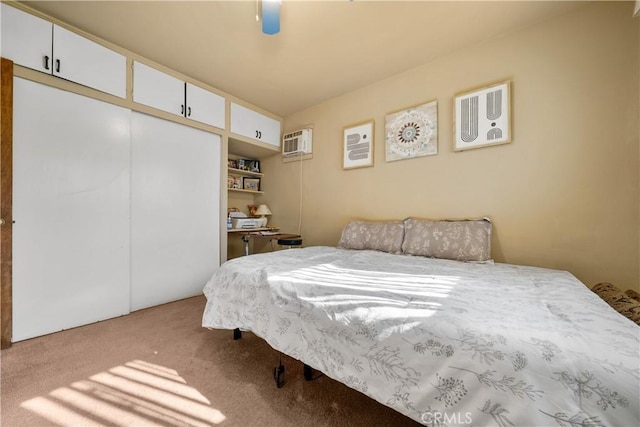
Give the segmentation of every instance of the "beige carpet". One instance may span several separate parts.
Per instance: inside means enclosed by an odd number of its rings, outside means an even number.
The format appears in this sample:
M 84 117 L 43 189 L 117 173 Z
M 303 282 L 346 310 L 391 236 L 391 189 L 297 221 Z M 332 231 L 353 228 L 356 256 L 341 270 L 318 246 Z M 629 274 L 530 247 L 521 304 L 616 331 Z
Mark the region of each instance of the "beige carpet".
M 416 426 L 410 419 L 325 376 L 308 382 L 302 378 L 302 364 L 285 356 L 286 382 L 283 388 L 276 389 L 271 370 L 277 365 L 279 354 L 258 337 L 246 332 L 241 340 L 233 341 L 231 331 L 209 331 L 200 326 L 205 297 L 196 297 L 136 312 L 130 315 L 17 343 L 1 353 L 1 423 L 2 427 L 37 426 L 174 426 L 178 425 L 195 426 Z

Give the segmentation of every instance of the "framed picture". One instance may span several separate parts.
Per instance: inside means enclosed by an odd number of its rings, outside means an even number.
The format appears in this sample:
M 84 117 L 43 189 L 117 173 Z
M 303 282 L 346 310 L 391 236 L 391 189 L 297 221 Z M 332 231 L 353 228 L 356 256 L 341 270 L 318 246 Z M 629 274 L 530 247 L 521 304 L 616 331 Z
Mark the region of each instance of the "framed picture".
M 374 162 L 374 120 L 370 120 L 345 127 L 343 133 L 343 169 L 350 169 L 373 166 Z
M 252 172 L 259 173 L 260 173 L 260 161 L 258 160 L 249 160 L 247 161 L 246 161 L 248 166 L 248 170 Z
M 385 131 L 386 161 L 393 161 L 424 156 L 436 155 L 438 151 L 438 120 L 437 99 L 426 103 L 390 113 L 385 116 Z
M 242 180 L 242 187 L 244 190 L 259 191 L 260 191 L 260 178 L 255 178 L 243 177 Z
M 454 151 L 459 151 L 493 145 L 503 144 L 511 142 L 510 80 L 502 82 L 458 94 L 454 96 Z

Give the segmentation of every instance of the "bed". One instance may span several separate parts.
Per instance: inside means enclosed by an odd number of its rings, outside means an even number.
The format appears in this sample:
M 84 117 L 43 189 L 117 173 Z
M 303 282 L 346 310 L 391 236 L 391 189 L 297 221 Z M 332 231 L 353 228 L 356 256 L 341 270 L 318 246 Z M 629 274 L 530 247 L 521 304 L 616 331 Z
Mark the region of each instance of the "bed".
M 569 272 L 491 262 L 484 253 L 475 262 L 435 258 L 411 253 L 406 220 L 402 225 L 401 243 L 383 234 L 370 234 L 368 244 L 350 244 L 346 226 L 339 247 L 308 247 L 247 256 L 227 261 L 203 288 L 207 301 L 203 316 L 204 328 L 249 330 L 266 340 L 271 346 L 425 425 L 521 426 L 530 425 L 593 426 L 640 426 L 640 328 L 610 307 Z M 461 241 L 471 241 L 468 234 Z

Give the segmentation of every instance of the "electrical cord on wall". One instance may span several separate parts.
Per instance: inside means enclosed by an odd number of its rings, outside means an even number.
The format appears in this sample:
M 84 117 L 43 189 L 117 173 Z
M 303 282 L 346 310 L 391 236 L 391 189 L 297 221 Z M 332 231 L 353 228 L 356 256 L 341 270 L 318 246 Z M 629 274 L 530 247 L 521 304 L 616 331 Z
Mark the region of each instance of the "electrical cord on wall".
M 299 218 L 297 232 L 298 235 L 301 235 L 302 216 L 303 212 L 303 164 L 302 153 L 299 154 L 300 157 L 299 162 L 300 162 L 299 181 Z

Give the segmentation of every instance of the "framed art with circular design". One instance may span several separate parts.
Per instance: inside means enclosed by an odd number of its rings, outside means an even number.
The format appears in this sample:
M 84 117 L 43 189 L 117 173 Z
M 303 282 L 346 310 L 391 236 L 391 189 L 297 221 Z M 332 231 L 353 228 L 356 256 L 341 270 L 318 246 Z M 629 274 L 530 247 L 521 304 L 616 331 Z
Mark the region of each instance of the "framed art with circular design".
M 438 121 L 437 100 L 426 103 L 385 115 L 385 127 L 386 161 L 392 161 L 432 155 L 436 155 L 438 151 Z

